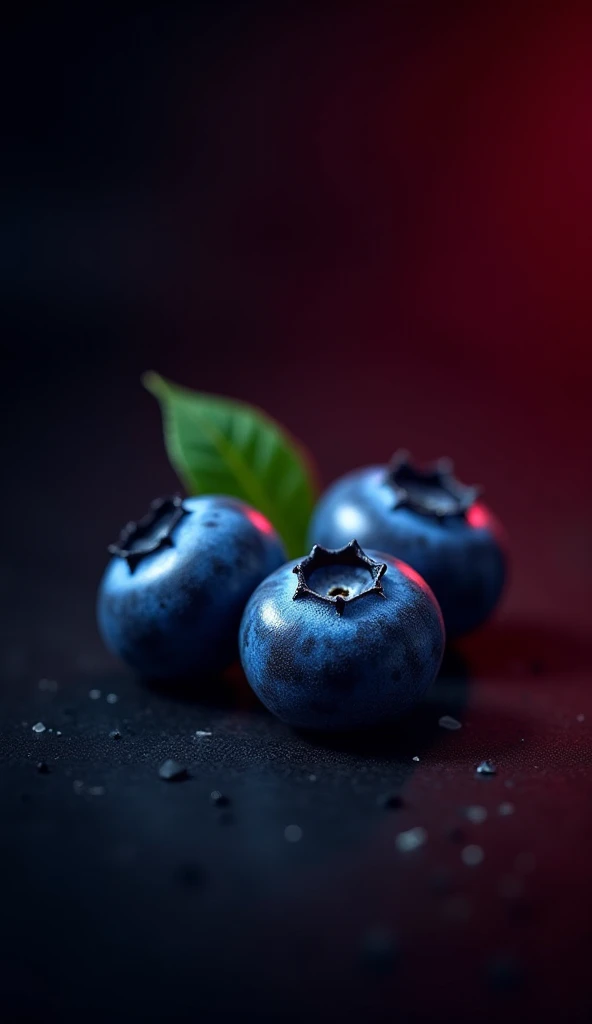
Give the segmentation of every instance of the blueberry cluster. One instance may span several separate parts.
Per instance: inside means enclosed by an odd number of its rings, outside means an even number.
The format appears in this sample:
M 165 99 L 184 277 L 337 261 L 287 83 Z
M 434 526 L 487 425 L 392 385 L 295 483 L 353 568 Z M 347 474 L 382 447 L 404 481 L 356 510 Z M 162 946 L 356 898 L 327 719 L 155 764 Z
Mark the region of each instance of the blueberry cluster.
M 144 518 L 123 528 L 100 586 L 97 611 L 99 627 L 107 647 L 143 676 L 164 679 L 220 673 L 240 655 L 247 679 L 262 702 L 283 721 L 302 728 L 351 729 L 385 723 L 408 709 L 422 697 L 438 673 L 447 634 L 455 635 L 473 630 L 489 616 L 500 597 L 505 577 L 506 558 L 501 527 L 473 488 L 464 486 L 453 475 L 451 463 L 443 460 L 425 471 L 413 465 L 405 453 L 398 453 L 388 466 L 368 467 L 341 478 L 321 497 L 310 523 L 311 554 L 289 563 L 275 529 L 261 513 L 235 498 L 214 495 L 157 500 Z

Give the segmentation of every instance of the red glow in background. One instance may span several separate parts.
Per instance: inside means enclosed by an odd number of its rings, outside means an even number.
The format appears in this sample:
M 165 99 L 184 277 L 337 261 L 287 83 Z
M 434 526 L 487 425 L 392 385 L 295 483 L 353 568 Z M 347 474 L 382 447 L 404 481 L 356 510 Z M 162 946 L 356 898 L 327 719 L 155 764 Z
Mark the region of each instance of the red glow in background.
M 400 446 L 422 461 L 450 454 L 463 481 L 483 484 L 486 498 L 509 530 L 514 574 L 505 608 L 528 618 L 582 617 L 592 597 L 590 444 L 592 169 L 591 11 L 576 3 L 557 5 L 346 5 L 346 10 L 307 4 L 285 11 L 172 12 L 101 22 L 91 34 L 73 16 L 14 22 L 4 65 L 16 96 L 7 113 L 6 176 L 13 186 L 6 246 L 7 343 L 15 365 L 6 410 L 27 451 L 28 471 L 59 521 L 64 500 L 75 509 L 62 556 L 74 573 L 82 571 L 79 551 L 97 551 L 125 517 L 175 481 L 165 461 L 156 407 L 139 385 L 139 374 L 150 366 L 190 386 L 252 401 L 276 417 L 315 454 L 324 482 L 357 465 L 385 460 Z M 21 481 L 23 458 L 8 452 L 6 472 Z M 100 521 L 94 513 L 98 493 L 105 507 Z
M 362 6 L 338 16 L 309 11 L 256 23 L 221 58 L 204 99 L 188 40 L 171 85 L 172 143 L 163 161 L 167 190 L 161 201 L 175 228 L 181 270 L 165 300 L 180 345 L 170 372 L 189 381 L 243 394 L 270 410 L 312 448 L 326 478 L 365 462 L 385 459 L 401 444 L 423 459 L 451 454 L 463 479 L 484 484 L 486 497 L 509 525 L 517 562 L 512 600 L 538 614 L 567 608 L 589 596 L 591 492 L 588 473 L 592 308 L 590 241 L 592 237 L 592 82 L 589 59 L 590 17 L 580 7 L 437 9 L 429 17 L 406 6 L 388 14 Z M 231 338 L 228 360 L 218 367 L 211 352 L 212 337 Z M 567 561 L 575 563 L 568 583 L 564 572 Z

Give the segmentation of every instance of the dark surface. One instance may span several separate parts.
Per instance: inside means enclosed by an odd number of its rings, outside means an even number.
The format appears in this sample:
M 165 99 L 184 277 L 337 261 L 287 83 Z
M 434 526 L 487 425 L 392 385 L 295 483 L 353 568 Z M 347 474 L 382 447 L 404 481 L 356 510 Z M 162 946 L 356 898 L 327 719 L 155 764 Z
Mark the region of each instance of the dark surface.
M 147 689 L 109 665 L 92 628 L 92 587 L 61 583 L 58 573 L 36 581 L 23 577 L 3 610 L 7 631 L 0 740 L 3 874 L 2 987 L 4 1000 L 25 1020 L 42 1013 L 89 1013 L 98 1019 L 163 1018 L 174 1009 L 206 1020 L 240 1012 L 261 1020 L 304 1014 L 323 1021 L 364 1012 L 372 1019 L 387 1019 L 394 1001 L 410 1020 L 476 1020 L 515 1020 L 528 1008 L 536 1020 L 585 1020 L 589 1004 L 585 979 L 592 940 L 589 926 L 592 775 L 592 701 L 589 688 L 590 649 L 583 631 L 508 615 L 463 645 L 465 659 L 450 656 L 426 706 L 393 732 L 339 740 L 297 735 L 274 720 L 255 703 L 239 674 L 197 702 Z M 425 846 L 406 854 L 396 849 L 396 834 L 418 825 L 428 830 Z M 397 956 L 386 971 L 384 951 L 373 956 L 376 929 L 396 935 Z M 163 782 L 157 770 L 170 757 L 189 770 L 188 781 Z M 461 851 L 471 843 L 483 847 L 483 864 L 465 866 Z M 497 775 L 479 779 L 473 769 L 485 757 L 495 763 Z M 467 806 L 486 807 L 488 819 L 475 824 L 465 815 Z M 302 828 L 301 841 L 289 843 L 283 831 L 292 824 Z M 453 732 L 437 724 L 444 713 L 463 723 Z M 231 802 L 223 809 L 212 805 L 211 792 L 220 790 Z M 384 808 L 383 797 L 400 792 L 402 808 Z M 57 692 L 40 683 L 43 668 L 52 670 Z M 39 735 L 31 729 L 40 720 L 48 729 Z M 510 801 L 513 814 L 499 812 Z
M 489 634 L 497 654 L 476 679 L 451 657 L 426 706 L 397 729 L 378 736 L 326 740 L 292 733 L 253 704 L 238 675 L 208 703 L 151 692 L 119 672 L 61 675 L 57 692 L 40 689 L 35 678 L 15 678 L 4 694 L 1 744 L 3 911 L 2 1002 L 26 1020 L 53 1013 L 107 1019 L 164 1019 L 174 1011 L 208 1020 L 235 1014 L 271 1020 L 303 1015 L 315 1020 L 352 1019 L 359 1013 L 386 1021 L 395 1002 L 404 1020 L 476 1020 L 516 1020 L 527 1006 L 535 1019 L 585 1020 L 587 962 L 590 954 L 589 897 L 592 701 L 581 680 L 585 666 L 567 635 L 520 633 L 521 663 L 511 665 L 510 626 Z M 425 846 L 409 853 L 396 849 L 396 834 L 418 825 L 428 830 Z M 157 770 L 170 757 L 190 771 L 187 781 L 162 781 Z M 396 935 L 397 955 L 393 963 L 375 948 L 374 931 Z M 479 866 L 464 865 L 461 852 L 471 843 L 482 847 L 485 857 Z M 486 756 L 498 769 L 492 778 L 476 777 L 474 767 Z M 462 721 L 462 729 L 450 732 L 437 724 L 443 713 Z M 486 807 L 488 819 L 474 824 L 465 808 Z M 287 842 L 284 830 L 292 824 L 303 830 L 300 842 Z M 402 794 L 402 807 L 383 805 L 394 792 Z M 542 672 L 527 660 L 534 652 L 543 659 Z M 229 798 L 228 807 L 216 806 L 215 790 Z M 41 735 L 31 729 L 38 720 L 48 727 Z M 40 759 L 49 765 L 49 775 L 38 773 Z M 475 640 L 475 663 L 485 656 Z
M 1 864 L 0 965 L 2 1020 L 248 1019 L 565 1022 L 590 1020 L 592 806 L 590 365 L 592 200 L 590 13 L 583 5 L 345 5 L 339 16 L 315 3 L 272 13 L 221 2 L 188 15 L 180 9 L 134 17 L 44 12 L 36 22 L 20 7 L 2 36 L 5 113 L 2 267 L 3 324 L 0 747 Z M 289 732 L 252 703 L 238 678 L 229 694 L 191 703 L 142 688 L 103 652 L 94 623 L 95 594 L 109 540 L 176 483 L 163 454 L 157 408 L 137 381 L 150 366 L 190 386 L 256 401 L 314 448 L 325 482 L 405 446 L 420 460 L 452 455 L 460 478 L 484 484 L 485 499 L 509 530 L 512 577 L 496 622 L 460 645 L 462 655 L 420 715 L 387 736 L 329 743 Z M 396 849 L 398 832 L 425 827 L 427 842 L 411 853 Z M 170 757 L 189 769 L 187 781 L 163 781 L 157 770 Z M 485 859 L 471 868 L 461 859 L 466 845 L 481 845 Z M 493 778 L 475 777 L 474 768 L 485 757 L 498 767 Z M 456 732 L 437 725 L 443 713 L 463 722 Z M 400 791 L 404 806 L 385 809 L 380 800 Z M 284 838 L 290 824 L 303 830 L 297 843 Z M 43 677 L 58 681 L 57 692 L 38 689 Z M 231 801 L 217 807 L 213 790 Z

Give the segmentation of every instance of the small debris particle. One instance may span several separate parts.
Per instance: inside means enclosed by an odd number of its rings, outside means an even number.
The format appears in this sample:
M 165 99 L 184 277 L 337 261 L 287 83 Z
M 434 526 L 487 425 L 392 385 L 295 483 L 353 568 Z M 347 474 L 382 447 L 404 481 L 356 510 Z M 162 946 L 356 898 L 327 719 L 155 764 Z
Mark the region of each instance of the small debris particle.
M 201 868 L 195 864 L 185 864 L 176 868 L 174 875 L 175 881 L 184 887 L 193 888 L 200 886 L 203 882 L 204 878 L 204 874 Z
M 484 858 L 484 852 L 481 846 L 470 844 L 461 850 L 461 858 L 464 864 L 471 867 L 477 866 L 483 862 Z
M 487 965 L 487 976 L 490 986 L 495 990 L 501 992 L 514 991 L 521 987 L 524 977 L 522 969 L 516 958 L 510 955 L 504 954 L 500 954 L 491 958 Z
M 119 698 L 117 694 L 113 693 L 109 693 L 106 697 L 106 702 L 111 705 L 115 704 L 118 702 Z
M 213 790 L 210 795 L 210 799 L 213 804 L 218 807 L 225 807 L 229 806 L 231 802 L 229 797 L 224 794 L 218 790 Z
M 412 760 L 415 762 L 419 762 L 420 760 L 419 756 L 413 756 Z
M 517 856 L 514 863 L 515 869 L 521 874 L 526 874 L 532 872 L 536 866 L 536 859 L 533 853 L 528 851 L 524 851 Z
M 421 847 L 427 840 L 427 830 L 419 825 L 408 830 L 402 832 L 398 834 L 395 840 L 396 848 L 401 852 L 411 852 Z
M 476 774 L 486 776 L 492 776 L 497 774 L 497 769 L 489 760 L 484 760 L 480 762 L 476 769 Z
M 498 808 L 498 814 L 501 816 L 509 816 L 514 813 L 515 807 L 511 802 L 506 801 L 501 803 Z
M 158 771 L 159 777 L 165 781 L 183 781 L 189 778 L 189 774 L 187 768 L 178 762 L 172 759 L 167 759 L 160 767 Z
M 296 825 L 288 825 L 284 830 L 284 837 L 287 842 L 294 843 L 298 842 L 302 839 L 303 831 L 300 826 Z
M 584 722 L 585 720 L 585 715 L 582 713 L 581 713 L 577 715 L 576 720 L 580 723 Z
M 54 693 L 58 691 L 58 685 L 57 681 L 49 679 L 43 678 L 39 680 L 38 686 L 39 690 Z
M 520 897 L 523 893 L 524 889 L 524 885 L 521 879 L 511 875 L 505 875 L 500 878 L 498 885 L 498 892 L 503 898 L 512 900 Z
M 47 763 L 42 761 L 37 764 L 37 772 L 40 774 L 50 774 L 50 769 Z
M 381 973 L 390 971 L 394 965 L 398 955 L 399 949 L 397 941 L 394 935 L 389 929 L 381 927 L 375 927 L 366 932 L 362 939 L 361 946 L 362 959 L 368 968 Z
M 198 738 L 207 738 L 212 736 L 212 732 L 209 730 L 196 730 L 195 735 Z
M 32 731 L 37 734 L 41 734 L 46 731 L 46 727 L 43 722 L 40 721 L 32 726 Z
M 113 740 L 119 740 L 123 737 L 122 736 L 121 732 L 117 729 L 113 729 L 109 734 L 109 738 Z
M 88 695 L 91 700 L 99 700 L 101 696 L 101 691 L 98 689 L 91 689 Z
M 317 777 L 316 774 L 310 774 L 308 777 L 309 781 L 311 782 L 315 782 L 317 781 Z
M 388 793 L 379 795 L 377 802 L 380 807 L 387 810 L 398 810 L 404 806 L 404 801 L 399 793 Z
M 61 736 L 62 735 L 62 731 L 60 730 L 56 730 L 56 734 L 57 736 Z
M 440 727 L 450 731 L 456 731 L 462 728 L 462 723 L 452 716 L 448 715 L 444 715 L 440 717 L 440 718 L 438 723 Z
M 84 782 L 81 780 L 74 780 L 73 785 L 73 789 L 76 794 L 79 795 L 84 791 Z
M 465 817 L 474 824 L 481 824 L 487 819 L 488 815 L 487 809 L 485 807 L 474 805 L 475 806 L 470 806 L 465 809 Z
M 100 785 L 89 787 L 88 791 L 91 796 L 95 797 L 99 797 L 105 795 L 105 787 Z

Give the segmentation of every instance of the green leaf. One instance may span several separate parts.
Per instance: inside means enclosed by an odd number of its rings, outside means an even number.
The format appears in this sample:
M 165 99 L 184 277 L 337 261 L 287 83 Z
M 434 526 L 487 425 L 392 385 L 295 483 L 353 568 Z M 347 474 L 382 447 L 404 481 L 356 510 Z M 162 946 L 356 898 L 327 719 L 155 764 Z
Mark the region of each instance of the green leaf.
M 159 401 L 163 417 L 165 443 L 170 462 L 189 494 L 215 493 L 232 495 L 254 506 L 271 521 L 282 538 L 290 557 L 298 557 L 306 551 L 306 533 L 316 494 L 316 479 L 311 461 L 301 446 L 275 421 L 260 410 L 245 403 L 180 387 L 152 371 L 143 376 L 143 384 Z

